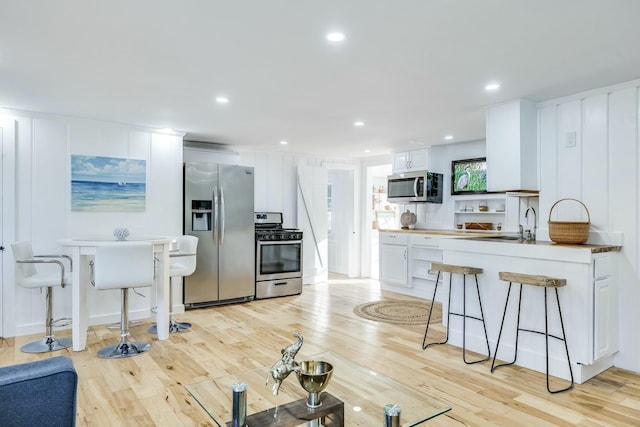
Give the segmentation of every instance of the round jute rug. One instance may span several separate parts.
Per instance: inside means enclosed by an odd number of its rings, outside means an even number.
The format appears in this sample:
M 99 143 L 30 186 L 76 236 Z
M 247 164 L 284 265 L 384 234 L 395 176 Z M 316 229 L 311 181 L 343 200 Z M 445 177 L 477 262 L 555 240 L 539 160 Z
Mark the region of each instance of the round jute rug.
M 409 325 L 426 325 L 427 318 L 431 305 L 431 301 L 389 300 L 382 300 L 358 305 L 353 310 L 356 315 L 366 319 L 396 324 Z M 434 310 L 431 318 L 431 322 L 441 322 L 442 317 L 441 306 L 440 302 L 434 305 Z

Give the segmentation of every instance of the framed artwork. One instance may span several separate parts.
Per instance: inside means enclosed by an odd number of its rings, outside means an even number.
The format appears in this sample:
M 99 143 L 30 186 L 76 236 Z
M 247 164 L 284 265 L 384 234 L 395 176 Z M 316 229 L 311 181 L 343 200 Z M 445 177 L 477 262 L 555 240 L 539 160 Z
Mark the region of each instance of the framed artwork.
M 486 162 L 486 158 L 474 158 L 476 159 L 456 160 L 452 161 L 451 184 L 451 195 L 472 194 L 478 194 L 487 193 Z
M 71 211 L 116 212 L 140 212 L 145 210 L 146 198 L 146 161 L 142 160 L 111 157 L 76 155 L 71 155 Z

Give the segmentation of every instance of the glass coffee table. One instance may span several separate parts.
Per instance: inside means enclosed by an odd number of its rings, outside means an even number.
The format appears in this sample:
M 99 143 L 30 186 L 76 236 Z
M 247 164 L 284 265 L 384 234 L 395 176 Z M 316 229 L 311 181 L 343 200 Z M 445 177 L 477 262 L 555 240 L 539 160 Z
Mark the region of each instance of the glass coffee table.
M 384 405 L 395 404 L 401 407 L 400 426 L 414 426 L 449 411 L 450 407 L 417 390 L 412 389 L 331 352 L 325 352 L 311 356 L 297 357 L 298 362 L 305 360 L 322 360 L 333 364 L 333 374 L 325 390 L 321 395 L 322 406 L 312 409 L 306 406 L 308 394 L 299 383 L 294 371 L 282 383 L 277 397 L 272 394 L 273 379 L 269 375 L 270 366 L 191 384 L 186 386 L 188 391 L 219 426 L 230 426 L 232 417 L 232 384 L 240 382 L 247 384 L 247 426 L 252 427 L 319 425 L 332 426 L 357 426 L 368 427 L 384 425 Z M 266 377 L 269 377 L 269 384 L 265 385 Z

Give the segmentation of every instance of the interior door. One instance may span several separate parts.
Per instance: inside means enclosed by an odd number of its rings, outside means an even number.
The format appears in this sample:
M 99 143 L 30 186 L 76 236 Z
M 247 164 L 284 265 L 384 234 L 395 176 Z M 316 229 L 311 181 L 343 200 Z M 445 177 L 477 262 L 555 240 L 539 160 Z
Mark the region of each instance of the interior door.
M 303 232 L 303 283 L 315 283 L 326 282 L 328 278 L 328 239 L 327 204 L 328 170 L 324 168 L 311 166 L 298 166 L 298 185 L 297 220 L 298 226 Z
M 355 277 L 357 269 L 355 229 L 355 207 L 354 170 L 343 170 L 330 169 L 328 174 L 331 185 L 331 221 L 328 241 L 329 263 L 329 271 L 349 276 Z
M 13 270 L 13 259 L 10 249 L 10 245 L 15 239 L 15 153 L 15 122 L 10 119 L 0 117 L 0 188 L 2 192 L 0 199 L 0 305 L 0 337 L 13 336 L 15 332 L 7 330 L 8 325 L 4 318 L 11 318 L 13 313 L 11 308 L 14 297 Z

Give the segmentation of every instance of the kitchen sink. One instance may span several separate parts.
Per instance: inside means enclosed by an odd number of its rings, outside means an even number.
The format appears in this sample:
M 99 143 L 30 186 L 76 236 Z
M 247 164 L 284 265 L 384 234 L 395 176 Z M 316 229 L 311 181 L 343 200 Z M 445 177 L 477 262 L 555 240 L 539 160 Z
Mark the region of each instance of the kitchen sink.
M 503 236 L 500 236 L 484 237 L 481 239 L 487 240 L 506 241 L 518 241 L 521 239 L 517 236 L 507 235 Z

